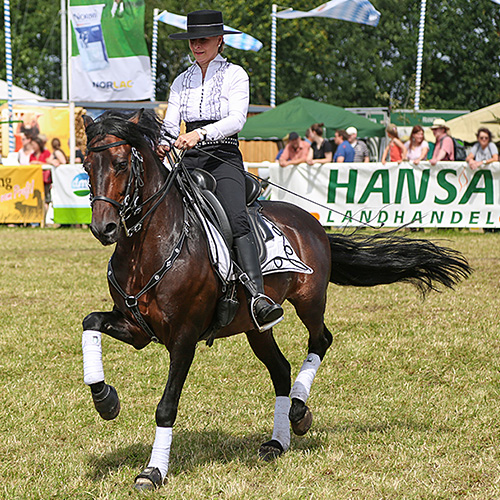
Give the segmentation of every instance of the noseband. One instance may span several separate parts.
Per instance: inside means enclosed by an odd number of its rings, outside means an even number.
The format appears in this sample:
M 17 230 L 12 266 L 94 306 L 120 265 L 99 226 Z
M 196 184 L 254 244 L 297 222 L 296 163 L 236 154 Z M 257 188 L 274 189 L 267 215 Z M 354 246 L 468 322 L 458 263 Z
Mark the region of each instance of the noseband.
M 113 199 L 105 196 L 94 196 L 92 187 L 89 181 L 90 193 L 90 200 L 92 209 L 95 201 L 103 201 L 109 203 L 114 206 L 117 210 L 127 237 L 131 236 L 142 229 L 142 225 L 146 217 L 156 209 L 168 192 L 176 175 L 177 169 L 173 169 L 170 173 L 165 183 L 161 186 L 159 190 L 142 203 L 140 203 L 140 190 L 144 185 L 143 174 L 144 174 L 142 154 L 125 140 L 121 140 L 114 142 L 98 146 L 91 146 L 87 148 L 87 152 L 101 152 L 122 145 L 131 145 L 131 158 L 129 175 L 126 188 L 125 195 L 122 202 Z M 156 199 L 156 201 L 141 219 L 131 227 L 127 227 L 127 221 L 132 217 L 140 214 L 144 206 Z

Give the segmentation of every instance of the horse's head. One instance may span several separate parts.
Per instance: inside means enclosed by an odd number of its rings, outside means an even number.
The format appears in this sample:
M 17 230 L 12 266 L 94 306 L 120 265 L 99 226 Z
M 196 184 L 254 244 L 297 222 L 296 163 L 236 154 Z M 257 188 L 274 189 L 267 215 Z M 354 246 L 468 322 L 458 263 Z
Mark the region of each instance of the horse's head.
M 89 176 L 92 210 L 92 220 L 90 228 L 94 236 L 104 245 L 114 244 L 125 230 L 128 236 L 126 221 L 137 214 L 143 181 L 143 158 L 140 151 L 147 151 L 156 144 L 159 136 L 159 122 L 154 113 L 141 111 L 131 117 L 115 112 L 106 112 L 96 121 L 84 115 L 84 119 L 88 148 L 84 167 Z

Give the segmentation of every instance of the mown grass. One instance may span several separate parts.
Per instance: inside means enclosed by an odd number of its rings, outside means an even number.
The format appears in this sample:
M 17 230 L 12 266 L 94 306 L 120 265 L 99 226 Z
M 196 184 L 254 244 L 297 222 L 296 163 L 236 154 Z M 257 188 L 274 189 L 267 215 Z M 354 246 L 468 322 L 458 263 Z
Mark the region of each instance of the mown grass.
M 454 291 L 431 294 L 424 302 L 410 285 L 394 285 L 365 289 L 330 287 L 326 322 L 335 339 L 319 371 L 308 403 L 314 414 L 313 428 L 304 438 L 293 437 L 290 452 L 272 464 L 257 460 L 258 446 L 271 437 L 274 396 L 268 373 L 251 352 L 243 335 L 216 342 L 212 349 L 200 344 L 183 393 L 175 429 L 168 484 L 158 492 L 140 494 L 131 488 L 135 476 L 147 464 L 155 430 L 154 413 L 168 374 L 168 355 L 162 347 L 153 345 L 139 352 L 110 338 L 103 339 L 106 379 L 119 390 L 123 410 L 116 421 L 104 422 L 95 412 L 81 373 L 81 321 L 90 311 L 111 309 L 104 270 L 112 249 L 103 247 L 84 229 L 0 228 L 0 381 L 3 387 L 0 409 L 0 499 L 123 499 L 128 498 L 315 499 L 500 499 L 499 414 L 499 388 L 500 350 L 499 333 L 500 233 L 481 234 L 464 231 L 436 231 L 423 234 L 464 252 L 476 272 Z M 289 306 L 285 320 L 275 330 L 277 341 L 297 374 L 307 351 L 307 334 Z

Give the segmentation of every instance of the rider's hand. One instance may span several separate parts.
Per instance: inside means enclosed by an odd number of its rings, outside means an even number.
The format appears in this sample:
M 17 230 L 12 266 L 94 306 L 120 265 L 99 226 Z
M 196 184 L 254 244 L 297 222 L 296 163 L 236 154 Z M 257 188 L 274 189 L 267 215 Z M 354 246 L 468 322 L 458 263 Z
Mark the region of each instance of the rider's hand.
M 174 145 L 177 148 L 181 150 L 185 150 L 193 148 L 201 139 L 198 133 L 194 130 L 190 132 L 179 136 Z
M 162 162 L 166 155 L 166 153 L 170 151 L 170 146 L 166 144 L 162 144 L 157 146 L 156 152 L 160 160 L 161 160 Z

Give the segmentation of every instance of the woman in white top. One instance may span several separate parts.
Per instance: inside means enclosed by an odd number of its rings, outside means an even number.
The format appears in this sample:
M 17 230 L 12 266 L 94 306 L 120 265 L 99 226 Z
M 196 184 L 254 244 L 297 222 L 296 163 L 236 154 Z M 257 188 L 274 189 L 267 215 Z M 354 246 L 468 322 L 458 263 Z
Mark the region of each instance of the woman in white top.
M 429 146 L 428 142 L 424 138 L 424 131 L 422 127 L 418 125 L 413 127 L 410 138 L 404 145 L 406 147 L 407 151 L 406 157 L 403 158 L 403 161 L 410 161 L 416 165 L 418 165 L 421 161 L 426 160 L 429 150 Z
M 498 161 L 498 149 L 496 145 L 492 140 L 492 132 L 487 128 L 482 126 L 478 131 L 476 136 L 478 140 L 478 142 L 474 144 L 471 151 L 466 159 L 471 169 L 475 170 L 480 167 Z
M 217 180 L 216 195 L 227 213 L 233 233 L 235 251 L 239 264 L 254 284 L 256 290 L 251 301 L 255 318 L 260 326 L 275 324 L 282 319 L 283 313 L 281 306 L 271 301 L 264 293 L 263 281 L 256 243 L 248 219 L 245 200 L 245 175 L 242 157 L 238 147 L 238 133 L 245 123 L 249 104 L 249 77 L 242 67 L 230 63 L 220 55 L 224 46 L 223 34 L 237 32 L 224 30 L 222 13 L 214 10 L 201 10 L 187 14 L 187 32 L 170 35 L 171 39 L 187 39 L 196 62 L 175 79 L 171 87 L 166 115 L 163 125 L 163 141 L 157 152 L 161 158 L 172 146 L 186 151 L 183 162 L 188 169 L 201 168 L 211 173 Z M 186 122 L 186 133 L 179 135 L 181 121 Z

